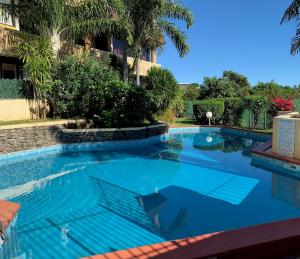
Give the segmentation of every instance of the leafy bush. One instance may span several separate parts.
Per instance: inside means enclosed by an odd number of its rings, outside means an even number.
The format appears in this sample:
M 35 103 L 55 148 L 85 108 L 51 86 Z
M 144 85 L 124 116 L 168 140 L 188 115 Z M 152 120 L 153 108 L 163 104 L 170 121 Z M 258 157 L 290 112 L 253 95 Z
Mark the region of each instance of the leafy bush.
M 162 113 L 167 110 L 180 94 L 180 89 L 178 84 L 174 76 L 169 70 L 156 67 L 152 67 L 148 72 L 148 76 L 146 80 L 145 89 L 151 93 L 154 99 L 153 113 Z
M 151 112 L 153 109 L 153 96 L 143 88 L 123 83 L 119 78 L 118 72 L 113 69 L 109 64 L 109 60 L 104 59 L 100 61 L 88 56 L 78 57 L 80 56 L 71 56 L 56 64 L 53 74 L 54 81 L 48 95 L 48 99 L 54 110 L 54 115 L 66 118 L 79 118 L 83 117 L 88 120 L 92 120 L 95 127 L 116 127 L 139 126 L 143 124 L 145 119 L 151 118 Z
M 277 111 L 293 111 L 294 109 L 294 104 L 291 98 L 287 99 L 286 99 L 279 97 L 272 99 L 272 105 L 276 112 Z
M 224 99 L 224 113 L 223 120 L 225 125 L 234 126 L 239 126 L 241 123 L 243 111 L 244 111 L 245 107 L 241 98 L 228 98 Z
M 81 57 L 77 56 L 70 56 L 65 59 L 57 63 L 53 72 L 53 79 L 54 81 L 48 95 L 48 99 L 54 109 L 54 115 L 65 118 L 81 117 L 92 118 L 96 113 L 104 107 L 104 96 L 105 88 L 109 87 L 109 83 L 112 81 L 118 81 L 119 79 L 118 73 L 111 68 L 106 60 L 98 61 L 92 57 L 84 56 Z
M 152 115 L 148 112 L 152 109 L 149 109 L 149 105 L 151 105 L 151 98 L 147 92 L 143 88 L 133 85 L 129 85 L 124 83 L 120 81 L 115 81 L 110 83 L 109 87 L 106 87 L 104 97 L 105 103 L 103 109 L 96 111 L 102 121 L 101 127 L 103 124 L 107 127 L 118 127 L 139 126 L 143 124 L 145 119 Z
M 172 108 L 167 109 L 164 113 L 156 115 L 155 118 L 160 121 L 163 121 L 169 123 L 173 123 L 176 117 L 176 113 L 174 109 Z
M 216 124 L 220 123 L 223 117 L 224 111 L 224 100 L 220 99 L 206 99 L 208 100 L 203 100 L 196 103 L 198 104 L 194 104 L 193 108 L 194 112 L 194 115 L 198 123 L 203 124 L 208 124 L 208 120 L 206 117 L 206 113 L 209 111 L 213 113 L 213 116 L 212 121 Z

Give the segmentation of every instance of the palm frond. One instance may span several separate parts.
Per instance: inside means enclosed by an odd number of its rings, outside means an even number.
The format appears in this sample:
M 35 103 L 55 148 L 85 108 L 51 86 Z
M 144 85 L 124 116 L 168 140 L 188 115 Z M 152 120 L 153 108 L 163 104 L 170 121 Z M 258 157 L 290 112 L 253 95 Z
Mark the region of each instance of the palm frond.
M 160 21 L 159 25 L 163 30 L 166 34 L 171 40 L 175 46 L 179 53 L 180 57 L 183 57 L 188 53 L 189 49 L 189 45 L 188 45 L 185 33 L 180 30 L 174 23 L 166 21 Z
M 171 0 L 167 0 L 166 2 L 165 0 L 164 11 L 164 15 L 169 18 L 174 19 L 181 20 L 185 22 L 186 24 L 187 29 L 188 29 L 192 26 L 194 22 L 194 18 L 192 12 L 186 7 L 179 3 L 175 2 Z
M 292 40 L 291 45 L 291 54 L 294 55 L 298 54 L 300 51 L 300 23 L 298 23 L 297 30 L 295 36 Z
M 293 0 L 289 7 L 287 8 L 281 21 L 281 24 L 285 22 L 290 21 L 290 20 L 299 18 L 300 1 L 300 0 Z

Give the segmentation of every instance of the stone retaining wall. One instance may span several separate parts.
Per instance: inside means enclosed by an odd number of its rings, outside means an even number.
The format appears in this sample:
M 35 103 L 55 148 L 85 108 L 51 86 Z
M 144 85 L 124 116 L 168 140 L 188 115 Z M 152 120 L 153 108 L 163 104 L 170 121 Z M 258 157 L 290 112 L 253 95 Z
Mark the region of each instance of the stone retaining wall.
M 115 140 L 128 140 L 141 139 L 163 134 L 168 132 L 168 124 L 160 124 L 147 127 L 115 129 L 89 129 L 85 130 L 77 129 L 65 129 L 63 125 L 54 125 L 12 128 L 8 129 L 0 129 L 0 154 L 2 154 L 24 150 L 37 148 L 59 144 L 64 143 L 76 143 L 97 142 L 101 142 Z

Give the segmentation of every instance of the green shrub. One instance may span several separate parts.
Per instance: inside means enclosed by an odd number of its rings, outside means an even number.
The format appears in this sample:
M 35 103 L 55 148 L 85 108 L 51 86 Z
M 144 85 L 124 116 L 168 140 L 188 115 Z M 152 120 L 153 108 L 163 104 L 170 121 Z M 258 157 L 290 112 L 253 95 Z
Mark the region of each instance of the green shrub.
M 154 100 L 153 113 L 162 113 L 168 109 L 180 94 L 180 89 L 178 84 L 174 76 L 169 70 L 156 67 L 152 67 L 148 72 L 146 81 L 145 85 L 145 89 L 152 94 Z
M 119 127 L 138 126 L 143 125 L 145 119 L 152 120 L 151 112 L 154 108 L 152 94 L 143 88 L 123 83 L 120 79 L 118 72 L 113 69 L 105 59 L 100 61 L 88 56 L 79 57 L 75 56 L 70 56 L 58 63 L 55 67 L 53 74 L 54 81 L 48 95 L 48 99 L 54 110 L 54 115 L 66 118 L 79 118 L 83 117 L 94 122 L 95 127 Z
M 109 87 L 110 82 L 119 80 L 118 73 L 110 67 L 107 60 L 100 61 L 88 56 L 78 57 L 80 56 L 70 56 L 65 59 L 57 63 L 53 72 L 53 79 L 54 81 L 48 95 L 48 99 L 54 109 L 54 115 L 57 116 L 67 118 L 81 117 L 92 118 L 96 113 L 104 107 L 104 93 L 106 88 Z
M 105 90 L 104 98 L 105 102 L 104 106 L 100 111 L 96 111 L 102 121 L 102 125 L 109 127 L 119 127 L 140 126 L 144 124 L 144 120 L 150 116 L 150 110 L 149 105 L 151 105 L 151 98 L 147 92 L 142 88 L 134 85 L 130 85 L 126 84 L 121 81 L 113 81 L 109 85 Z
M 163 121 L 168 123 L 172 123 L 174 122 L 176 117 L 176 113 L 174 109 L 172 108 L 167 109 L 164 113 L 156 115 L 156 117 L 155 118 L 160 121 Z
M 32 97 L 31 91 L 27 90 L 27 84 L 26 84 L 21 80 L 15 80 L 5 79 L 1 79 L 0 82 L 0 99 L 22 99 L 24 98 L 31 99 Z
M 193 106 L 194 115 L 198 123 L 203 124 L 208 124 L 208 120 L 206 117 L 206 113 L 209 111 L 213 113 L 213 117 L 212 120 L 214 124 L 218 124 L 222 122 L 222 120 L 224 112 L 224 100 L 220 99 L 206 99 L 208 100 L 204 100 L 197 102 L 198 103 Z
M 223 122 L 225 125 L 234 126 L 239 126 L 242 124 L 241 123 L 243 112 L 245 108 L 244 104 L 241 98 L 225 98 L 224 101 L 224 111 Z

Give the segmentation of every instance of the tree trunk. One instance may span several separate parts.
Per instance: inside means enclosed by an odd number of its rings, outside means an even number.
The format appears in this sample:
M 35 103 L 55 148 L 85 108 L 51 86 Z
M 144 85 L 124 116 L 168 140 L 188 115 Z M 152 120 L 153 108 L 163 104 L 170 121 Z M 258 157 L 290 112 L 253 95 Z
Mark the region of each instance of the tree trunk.
M 126 83 L 130 82 L 129 81 L 128 63 L 128 48 L 126 40 L 123 40 L 123 81 Z
M 90 35 L 85 36 L 84 39 L 84 51 L 90 51 L 92 47 L 92 35 L 88 34 Z
M 140 59 L 140 54 L 137 59 L 136 66 L 136 83 L 139 87 L 141 85 L 140 78 L 140 62 L 141 64 Z
M 60 35 L 57 30 L 53 30 L 51 36 L 51 45 L 53 53 L 53 57 L 56 58 L 57 58 L 59 49 L 60 49 Z

